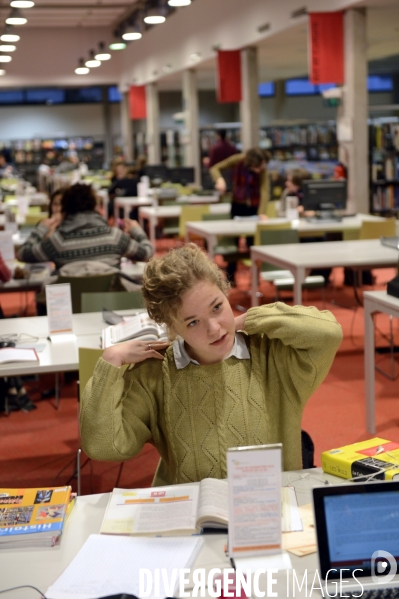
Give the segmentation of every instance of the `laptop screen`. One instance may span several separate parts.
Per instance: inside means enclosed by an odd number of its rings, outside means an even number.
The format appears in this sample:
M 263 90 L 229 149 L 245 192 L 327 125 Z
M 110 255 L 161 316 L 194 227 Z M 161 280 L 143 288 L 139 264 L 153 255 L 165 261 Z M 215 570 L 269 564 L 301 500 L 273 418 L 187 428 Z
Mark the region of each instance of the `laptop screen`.
M 341 485 L 313 489 L 316 526 L 322 579 L 326 577 L 328 571 L 328 578 L 340 578 L 340 569 L 351 571 L 357 569 L 356 577 L 376 575 L 382 578 L 392 569 L 393 561 L 399 562 L 399 482 L 372 483 Z M 392 562 L 384 556 L 384 552 L 390 554 Z

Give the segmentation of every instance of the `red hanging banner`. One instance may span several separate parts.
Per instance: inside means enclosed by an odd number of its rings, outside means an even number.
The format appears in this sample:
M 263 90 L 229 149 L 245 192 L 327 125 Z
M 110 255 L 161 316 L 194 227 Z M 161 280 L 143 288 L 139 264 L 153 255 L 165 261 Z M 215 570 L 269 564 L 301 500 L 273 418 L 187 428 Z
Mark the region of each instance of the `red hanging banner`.
M 145 86 L 131 86 L 129 90 L 129 112 L 131 120 L 146 119 L 146 91 Z
M 241 55 L 240 50 L 226 51 L 218 50 L 217 61 L 218 93 L 218 103 L 239 102 L 242 100 L 241 84 Z
M 309 68 L 310 73 L 309 78 L 312 84 L 329 83 L 344 84 L 344 52 L 343 29 L 343 12 L 325 12 L 323 13 L 309 13 L 309 43 L 310 47 L 309 58 L 310 63 Z

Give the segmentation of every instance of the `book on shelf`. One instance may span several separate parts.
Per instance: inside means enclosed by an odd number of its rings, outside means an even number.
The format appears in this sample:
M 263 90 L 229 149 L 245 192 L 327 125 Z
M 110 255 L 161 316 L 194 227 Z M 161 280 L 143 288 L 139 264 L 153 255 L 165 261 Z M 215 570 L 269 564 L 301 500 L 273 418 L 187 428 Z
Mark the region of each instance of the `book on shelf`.
M 26 363 L 31 362 L 35 362 L 39 363 L 39 358 L 35 349 L 33 348 L 4 347 L 5 348 L 0 348 L 0 364 L 10 363 L 15 362 Z
M 167 331 L 150 318 L 147 312 L 143 312 L 132 316 L 123 317 L 123 321 L 105 328 L 102 333 L 103 349 L 117 343 L 132 339 L 136 339 L 152 341 L 159 340 L 168 340 Z
M 113 534 L 147 536 L 169 536 L 199 534 L 207 529 L 215 529 L 224 530 L 228 529 L 228 483 L 226 479 L 205 478 L 201 482 L 140 489 L 114 489 L 110 496 L 100 531 L 104 534 Z M 282 487 L 282 532 L 289 532 L 302 530 L 302 526 L 294 488 L 290 487 Z
M 54 546 L 61 534 L 66 519 L 73 507 L 74 501 L 73 494 L 71 499 L 71 486 L 62 487 L 33 488 L 19 489 L 0 489 L 0 548 L 31 546 Z
M 356 478 L 358 482 L 364 482 L 369 477 L 373 477 L 369 480 L 390 480 L 399 479 L 399 443 L 392 442 L 381 438 L 374 438 L 368 440 L 326 451 L 322 453 L 322 465 L 323 471 L 340 477 L 346 479 Z
M 167 340 L 168 338 L 166 330 L 151 319 L 146 312 L 129 317 L 124 317 L 123 321 L 117 324 L 104 328 L 102 332 L 102 345 L 103 349 L 111 346 L 117 343 L 132 339 L 136 339 L 152 341 L 159 340 Z

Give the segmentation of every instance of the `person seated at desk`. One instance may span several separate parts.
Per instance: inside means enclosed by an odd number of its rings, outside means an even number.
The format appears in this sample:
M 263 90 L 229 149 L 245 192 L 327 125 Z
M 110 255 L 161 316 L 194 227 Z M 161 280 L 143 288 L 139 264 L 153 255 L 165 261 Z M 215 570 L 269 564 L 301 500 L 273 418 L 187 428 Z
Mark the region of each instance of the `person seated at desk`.
M 53 192 L 50 196 L 50 200 L 48 208 L 48 212 L 49 218 L 62 213 L 62 200 L 63 194 L 66 188 L 59 188 Z
M 158 449 L 161 459 L 153 482 L 154 486 L 198 481 L 207 477 L 226 478 L 226 450 L 231 447 L 283 442 L 284 470 L 302 469 L 301 448 L 301 417 L 306 402 L 327 375 L 342 338 L 341 328 L 332 314 L 312 307 L 290 306 L 279 302 L 254 308 L 235 318 L 227 298 L 228 284 L 223 273 L 197 245 L 188 244 L 149 262 L 145 271 L 142 291 L 149 315 L 158 323 L 167 326 L 172 343 L 132 340 L 106 349 L 83 393 L 81 404 L 81 428 L 82 448 L 92 459 L 122 461 L 138 455 L 147 441 Z
M 93 260 L 102 262 L 119 269 L 122 255 L 134 261 L 147 261 L 153 254 L 153 248 L 146 235 L 136 221 L 125 219 L 124 224 L 124 232 L 118 228 L 109 226 L 101 215 L 95 210 L 96 204 L 96 196 L 91 186 L 83 184 L 75 184 L 65 190 L 62 197 L 62 212 L 40 222 L 17 253 L 17 257 L 21 261 L 30 263 L 51 261 L 55 263 L 57 269 L 72 262 L 84 260 Z
M 233 169 L 232 180 L 232 191 L 231 218 L 238 217 L 246 217 L 258 215 L 261 220 L 266 220 L 267 205 L 270 198 L 270 182 L 266 167 L 269 160 L 269 153 L 259 148 L 252 148 L 245 153 L 235 154 L 213 166 L 209 171 L 215 184 L 215 188 L 222 194 L 226 193 L 227 184 L 220 171 L 227 169 Z M 236 262 L 229 262 L 227 268 L 229 281 L 234 285 L 234 278 L 237 267 Z M 246 239 L 248 248 L 253 244 L 253 236 Z M 236 244 L 240 241 L 236 238 Z
M 287 173 L 287 177 L 285 183 L 285 188 L 280 199 L 280 204 L 278 212 L 278 217 L 286 217 L 287 201 L 287 197 L 291 197 L 293 196 L 297 198 L 297 204 L 298 216 L 304 214 L 303 207 L 303 193 L 302 189 L 303 181 L 311 178 L 311 174 L 303 169 L 293 169 Z
M 115 167 L 115 178 L 108 191 L 109 196 L 108 217 L 113 216 L 114 212 L 114 201 L 116 196 L 135 197 L 137 197 L 137 188 L 138 178 L 136 169 L 132 166 L 128 167 L 125 163 L 118 163 Z M 136 220 L 138 216 L 138 209 L 136 208 L 130 212 L 129 217 Z

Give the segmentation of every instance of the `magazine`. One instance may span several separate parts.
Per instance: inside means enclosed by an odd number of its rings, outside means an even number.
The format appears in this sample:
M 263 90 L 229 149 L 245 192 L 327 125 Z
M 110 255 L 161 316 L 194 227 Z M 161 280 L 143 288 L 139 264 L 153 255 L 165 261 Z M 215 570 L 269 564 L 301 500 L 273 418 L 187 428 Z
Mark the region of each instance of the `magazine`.
M 69 508 L 71 493 L 71 486 L 58 487 L 17 489 L 0 489 L 0 548 L 28 546 L 54 546 L 62 532 L 67 513 L 73 506 Z

